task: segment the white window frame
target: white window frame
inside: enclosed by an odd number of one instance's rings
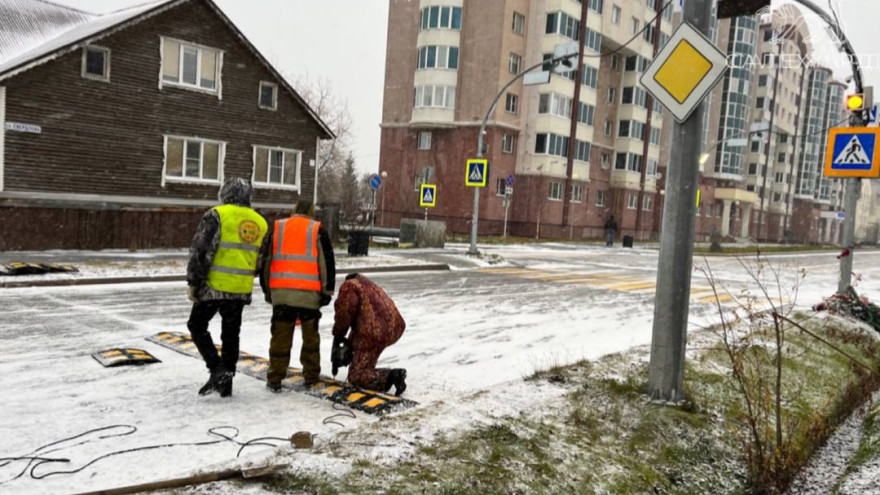
[[[255,189],[273,189],[300,192],[301,186],[301,176],[303,156],[303,151],[290,148],[286,148],[277,146],[252,145],[252,174],[251,181]],[[287,153],[296,154],[297,158],[295,177],[295,184],[291,185],[287,184],[270,182],[258,182],[256,179],[256,166],[257,152],[261,148],[269,153],[276,151],[282,152],[282,181],[284,176],[284,168],[286,164]],[[270,163],[267,164],[267,181],[271,175],[269,168],[271,163],[271,157],[268,157]]]
[[[643,198],[642,210],[645,211],[651,211],[653,208],[653,198],[652,196],[644,195]]]
[[[514,153],[515,149],[516,136],[513,134],[504,134],[502,138],[502,153],[509,154]]]
[[[278,106],[279,93],[279,89],[278,85],[272,82],[268,81],[260,81],[259,85],[258,98],[258,104],[259,108],[267,110],[276,111]],[[262,92],[263,88],[268,86],[273,88],[273,99],[272,106],[266,106],[262,104]]]
[[[622,11],[620,7],[616,5],[612,5],[611,16],[611,20],[612,24],[618,25],[620,22]]]
[[[496,196],[501,197],[507,196],[506,195],[507,183],[507,179],[502,177],[498,177],[496,181]]]
[[[583,203],[583,192],[584,188],[580,185],[574,184],[572,185],[570,203]],[[575,194],[576,191],[579,194]]]
[[[514,11],[513,13],[512,30],[515,34],[524,35],[525,16],[518,12]]]
[[[633,210],[637,209],[638,203],[637,194],[631,193],[629,194],[628,195],[628,200],[627,209],[631,209]]]
[[[163,135],[163,161],[161,185],[164,188],[167,182],[212,185],[221,185],[224,179],[225,159],[225,155],[227,142],[190,136],[174,135]],[[183,176],[179,177],[171,176],[167,176],[168,154],[168,139],[180,140],[184,142],[182,161],[182,170]],[[218,156],[218,179],[202,179],[204,164],[204,143],[215,144],[219,145]],[[185,176],[186,170],[187,143],[193,141],[200,143],[200,157],[199,178],[189,177]]]
[[[220,49],[186,41],[170,37],[160,36],[159,90],[161,90],[166,86],[184,89],[201,93],[215,95],[222,100],[222,72],[224,56],[224,51]],[[174,42],[179,44],[178,77],[178,82],[164,81],[164,48],[166,40]],[[201,80],[201,74],[202,52],[204,50],[215,52],[217,55],[215,71],[215,85],[214,89],[210,89],[202,87],[197,82]],[[195,85],[182,82],[184,58],[183,53],[185,47],[194,48],[198,50],[196,72],[198,80]]]
[[[505,112],[514,115],[518,115],[518,104],[519,96],[513,93],[507,92],[505,98]]]
[[[109,48],[95,45],[87,45],[82,48],[82,53],[81,76],[86,79],[94,80],[104,82],[110,82],[111,60],[111,49]],[[87,72],[87,54],[89,50],[98,51],[103,52],[105,57],[104,72],[102,76],[91,74]]]
[[[603,190],[599,190],[597,191],[596,200],[596,206],[604,207],[606,206],[607,198],[607,191]]]
[[[509,59],[509,65],[508,69],[510,74],[518,75],[522,67],[522,56],[518,54],[511,51]]]
[[[553,201],[563,201],[563,186],[561,182],[555,181],[551,181],[549,184],[548,196],[548,200]],[[558,192],[558,198],[557,194],[553,194]]]
[[[417,139],[417,150],[431,150],[432,144],[432,131],[419,131]],[[425,147],[423,145],[425,141],[422,137],[427,136],[427,143]]]

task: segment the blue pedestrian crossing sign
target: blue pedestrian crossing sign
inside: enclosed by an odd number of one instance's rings
[[[425,208],[432,207],[436,207],[437,191],[437,186],[432,184],[422,184],[420,188],[420,206]]]
[[[880,128],[872,127],[860,127],[858,128],[834,128],[829,130],[829,138],[824,175],[828,177],[861,178],[880,178],[880,153]]]
[[[471,159],[467,161],[466,180],[466,185],[469,187],[486,187],[488,182],[489,169],[488,160],[484,159]]]

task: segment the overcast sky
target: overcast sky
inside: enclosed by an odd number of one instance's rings
[[[378,168],[381,113],[382,106],[388,10],[388,0],[215,0],[218,4],[262,53],[284,73],[294,77],[306,75],[312,78],[326,77],[331,80],[335,93],[348,100],[355,123],[354,155],[360,170],[373,172]],[[856,51],[873,57],[865,71],[866,83],[880,87],[880,44],[877,29],[880,18],[880,0],[832,0],[837,3],[846,34],[850,37]],[[816,39],[813,44],[818,59],[828,64],[836,53],[817,16],[809,12],[806,16]],[[91,12],[102,13],[141,3],[145,0],[55,0]],[[832,67],[840,80],[850,74],[844,63],[834,63]],[[827,0],[814,0],[817,4],[827,5]],[[774,0],[774,5],[792,0]]]

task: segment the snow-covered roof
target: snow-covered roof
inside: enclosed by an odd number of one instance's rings
[[[62,54],[110,34],[165,10],[191,0],[154,0],[143,4],[102,15],[97,15],[57,4],[47,0],[0,0],[0,81],[48,61]],[[206,0],[208,4],[235,33],[242,43],[281,81],[283,86],[307,111],[325,133],[326,138],[335,138],[334,133],[255,47],[211,0]]]
[[[23,29],[31,28],[24,35],[24,41],[4,43],[9,48],[8,52],[0,53],[0,80],[28,68],[33,63],[42,63],[46,57],[51,57],[61,50],[70,47],[97,35],[102,35],[113,28],[122,27],[126,22],[138,19],[143,15],[179,0],[157,0],[137,6],[98,16],[55,5],[41,0],[0,0],[0,15],[7,5],[19,8],[10,12],[11,17],[0,16],[4,32],[7,22],[13,25],[21,25]],[[11,48],[17,45],[19,50]],[[36,26],[44,24],[42,28]]]

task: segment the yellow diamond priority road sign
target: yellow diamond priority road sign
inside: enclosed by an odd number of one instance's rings
[[[640,81],[643,87],[663,105],[667,108],[678,122],[683,122],[697,107],[722,77],[727,68],[727,60],[725,54],[721,51],[697,29],[688,23],[683,23],[676,31],[646,70]]]

